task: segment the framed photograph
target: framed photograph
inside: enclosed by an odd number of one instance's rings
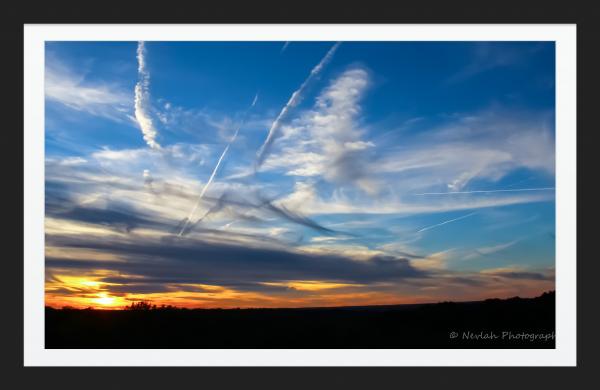
[[[317,17],[299,20],[287,14],[245,18],[225,17],[219,7],[196,21],[184,16],[132,20],[133,10],[100,20],[52,15],[20,19],[23,83],[23,116],[16,121],[23,129],[23,163],[23,262],[9,265],[22,275],[12,290],[22,292],[18,347],[20,373],[42,367],[79,367],[75,373],[95,372],[80,367],[126,367],[140,369],[162,367],[143,380],[153,386],[189,385],[200,368],[209,382],[235,381],[218,367],[241,369],[260,383],[289,379],[290,368],[326,367],[366,385],[360,371],[379,369],[381,385],[391,385],[401,369],[411,385],[440,386],[437,375],[423,377],[423,370],[444,370],[447,380],[457,380],[466,367],[481,367],[482,380],[493,372],[483,367],[559,367],[540,378],[523,372],[525,384],[571,383],[580,371],[583,333],[591,329],[591,322],[581,320],[581,305],[592,306],[590,289],[582,291],[582,268],[588,281],[596,275],[578,247],[578,173],[591,162],[582,163],[581,144],[591,117],[583,113],[581,93],[590,93],[595,75],[591,18],[549,7],[552,17],[536,17],[526,6],[518,17],[507,11],[494,18],[480,10],[463,18],[443,7],[426,18],[416,11],[405,16]],[[183,375],[174,380],[160,374],[177,368]],[[111,380],[100,375],[96,386],[109,387]],[[304,388],[313,381],[309,375],[297,380]],[[501,377],[496,384],[506,388],[510,377]],[[322,382],[334,386],[340,374]]]
[[[26,195],[38,206],[26,210],[27,230],[39,232],[28,240],[24,272],[46,277],[26,280],[26,363],[48,365],[293,365],[496,365],[510,358],[511,364],[562,365],[575,363],[575,176],[575,26],[370,26],[366,25],[224,26],[56,26],[25,26],[26,92],[26,159],[32,162]],[[44,187],[32,180],[43,177]]]

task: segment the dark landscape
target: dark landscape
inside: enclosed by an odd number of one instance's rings
[[[143,303],[134,305],[127,310],[60,309],[46,308],[46,348],[312,348],[555,348],[555,292],[547,292],[536,298],[491,299],[474,302],[445,302],[428,304],[327,308],[271,309],[182,309],[170,307],[156,307]]]

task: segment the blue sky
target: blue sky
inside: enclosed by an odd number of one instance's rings
[[[205,307],[290,306],[395,303],[537,294],[554,287],[555,50],[552,42],[50,42],[46,44],[46,224],[47,303],[118,306],[137,299]]]

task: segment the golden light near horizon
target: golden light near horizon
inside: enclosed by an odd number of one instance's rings
[[[81,284],[88,287],[97,287],[101,286],[101,283],[97,281],[84,279],[79,281],[79,284]]]
[[[100,293],[98,298],[94,298],[93,300],[94,302],[104,306],[109,306],[113,305],[116,299],[115,297],[108,296],[108,295],[104,293]]]
[[[157,306],[166,305],[191,308],[301,307],[362,305],[429,302],[440,300],[439,290],[421,290],[420,294],[410,297],[404,296],[396,290],[392,291],[384,289],[373,291],[372,286],[328,280],[294,280],[263,282],[259,284],[274,287],[282,287],[277,294],[267,294],[260,292],[249,292],[224,286],[190,283],[167,285],[167,291],[135,292],[135,282],[131,286],[132,291],[127,291],[127,284],[103,281],[108,276],[113,276],[111,272],[97,271],[93,274],[79,275],[54,274],[46,282],[46,305],[56,308],[69,307],[83,309],[91,307],[100,310],[123,310],[133,302],[145,301]],[[527,283],[515,281],[508,287],[505,282],[488,284],[485,293],[480,292],[476,297],[483,299],[493,296],[515,296],[515,289],[521,296],[535,296],[540,290],[552,288],[552,280],[541,280],[534,283]],[[487,275],[484,273],[480,276],[487,279]]]
[[[96,288],[100,287],[102,283],[97,280],[97,278],[86,276],[82,277],[78,276],[64,275],[56,275],[56,278],[64,283],[64,285],[74,287],[79,287],[83,286],[92,288]]]
[[[73,276],[75,275],[57,275],[53,275],[53,280],[46,282],[47,303],[56,306],[71,306],[79,308],[94,307],[99,309],[106,308],[116,309],[128,305],[122,296],[111,295],[110,287],[119,284],[111,283],[107,283],[100,280],[101,276],[97,275]],[[73,295],[67,296],[63,294],[53,294],[61,289],[71,291]]]
[[[99,308],[120,309],[127,305],[127,303],[122,297],[118,296],[112,296],[105,292],[101,292],[96,296],[98,297],[90,299],[90,302],[98,306],[96,307]]]

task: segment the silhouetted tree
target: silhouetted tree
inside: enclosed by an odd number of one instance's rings
[[[141,302],[132,302],[131,305],[126,307],[127,310],[152,310],[153,306],[149,303],[144,301],[139,301]],[[155,304],[154,307],[156,307]]]

